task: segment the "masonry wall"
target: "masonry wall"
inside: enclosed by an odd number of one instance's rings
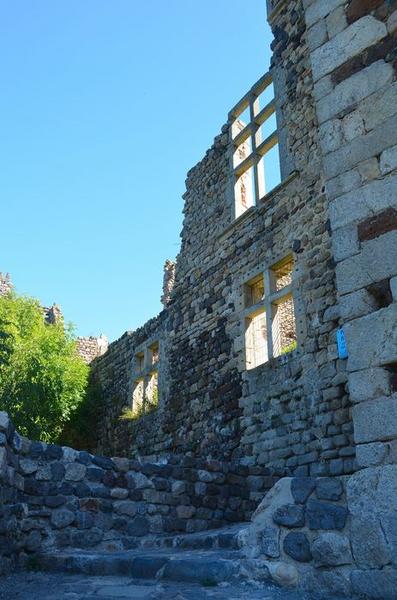
[[[174,285],[169,303],[159,319],[133,334],[127,334],[110,346],[109,352],[95,362],[94,373],[101,383],[105,407],[99,433],[101,451],[154,456],[176,453],[238,461],[278,475],[336,475],[353,472],[355,453],[350,401],[346,387],[346,361],[337,359],[336,330],[339,325],[327,199],[322,176],[322,162],[304,10],[301,2],[285,4],[273,25],[275,35],[272,71],[275,88],[284,181],[256,206],[234,221],[230,123],[226,124],[201,162],[187,174],[181,251],[177,259]],[[259,271],[268,268],[288,254],[293,254],[295,263],[293,283],[298,343],[298,349],[251,370],[246,370],[244,354],[243,285]],[[160,339],[161,357],[160,398],[158,411],[133,422],[119,421],[122,408],[131,405],[132,364],[139,346],[151,337]]]
[[[330,202],[330,220],[336,269],[340,316],[345,326],[349,354],[348,371],[350,395],[354,405],[353,414],[358,463],[360,467],[380,464],[391,459],[396,460],[397,416],[397,401],[395,379],[396,351],[397,211],[397,2],[376,0],[360,1],[327,3],[318,1],[306,2],[306,21],[309,28],[308,35],[312,56],[316,103],[327,191]]]
[[[159,463],[142,462],[125,458],[109,458],[52,444],[31,441],[18,435],[5,412],[0,413],[0,575],[10,570],[18,563],[23,564],[29,554],[35,554],[56,548],[94,548],[109,551],[138,548],[143,538],[155,545],[156,535],[160,542],[168,534],[198,532],[248,520],[256,506],[258,494],[262,497],[275,481],[271,476],[258,476],[253,469],[237,464],[180,456],[171,456]]]

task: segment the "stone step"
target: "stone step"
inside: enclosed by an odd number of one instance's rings
[[[167,536],[157,536],[150,538],[141,538],[139,545],[140,548],[177,548],[189,550],[213,550],[217,549],[226,550],[236,550],[239,548],[238,541],[238,535],[240,531],[246,528],[249,524],[245,522],[213,530],[209,530],[196,533]]]
[[[84,552],[74,550],[37,554],[37,565],[40,570],[50,572],[70,573],[99,576],[126,576],[134,579],[147,580],[162,580],[176,582],[196,583],[206,586],[214,585],[224,582],[236,582],[241,580],[244,576],[241,571],[241,556],[238,551],[214,550],[203,551],[161,550],[139,550],[109,553],[101,552]]]

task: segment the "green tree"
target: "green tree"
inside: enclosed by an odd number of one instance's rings
[[[56,442],[65,424],[84,398],[88,375],[88,367],[77,353],[76,343],[71,326],[65,328],[63,321],[50,326],[45,323],[42,310],[37,300],[10,293],[0,298],[0,410],[5,410],[10,414],[19,432],[31,438],[51,442]]]

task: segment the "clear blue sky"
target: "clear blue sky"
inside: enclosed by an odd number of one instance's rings
[[[0,0],[0,68],[1,76],[0,113],[1,133],[0,156],[1,223],[0,232],[0,271],[10,271],[18,291],[38,297],[44,304],[60,303],[67,320],[74,322],[80,335],[106,334],[113,340],[129,329],[134,329],[159,312],[164,260],[178,253],[186,172],[199,161],[227,118],[228,110],[269,67],[271,34],[265,20],[265,0],[83,0]]]

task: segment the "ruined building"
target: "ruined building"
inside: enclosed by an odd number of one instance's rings
[[[108,347],[108,341],[106,336],[101,335],[98,337],[93,336],[85,337],[77,337],[77,352],[88,364],[98,357],[105,353]],[[51,325],[63,321],[63,316],[62,311],[59,305],[54,303],[51,307],[46,307],[42,306],[43,317],[46,324]],[[4,296],[13,290],[14,286],[9,273],[3,275],[0,271],[0,296]]]
[[[144,547],[225,548],[226,538],[241,550],[235,563],[225,555],[222,564],[213,557],[218,579],[223,577],[229,559],[229,576],[270,579],[306,589],[382,600],[397,600],[397,0],[268,0],[268,18],[274,34],[272,66],[230,111],[226,123],[200,163],[188,172],[181,249],[175,264],[166,263],[162,312],[136,331],[126,333],[92,363],[92,377],[101,391],[101,416],[98,424],[97,453],[120,457],[113,459],[17,438],[5,413],[0,413],[0,466],[3,474],[3,497],[22,541],[14,553],[44,549],[43,567],[84,570],[85,559],[91,573],[103,555],[86,558],[60,552],[60,548],[94,548],[102,552]],[[188,539],[193,533],[252,518],[238,533]],[[167,554],[157,575],[165,578],[183,567]],[[31,508],[32,529],[11,504],[19,497]],[[202,557],[186,558],[192,573],[203,573]],[[46,501],[46,511],[37,511],[37,504]],[[107,565],[116,570],[118,557]]]

